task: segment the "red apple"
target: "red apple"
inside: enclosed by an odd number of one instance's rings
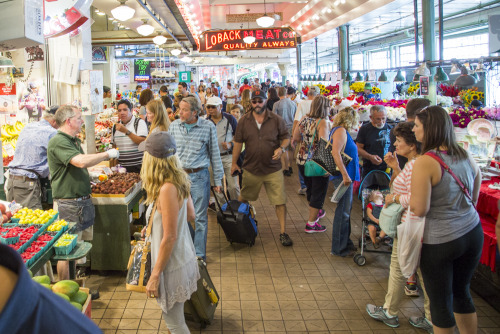
[[[3,218],[2,223],[5,223],[9,221],[9,219],[7,215],[3,214],[2,217]]]
[[[11,211],[8,211],[5,213],[9,219],[11,219],[13,215]]]
[[[0,210],[2,214],[5,214],[6,210],[6,208],[4,204],[0,203]]]

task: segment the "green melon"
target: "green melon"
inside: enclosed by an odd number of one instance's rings
[[[28,269],[28,272],[31,278],[33,278],[33,274],[30,269],[29,271]]]
[[[81,304],[79,305],[83,305],[86,302],[88,295],[86,292],[82,291],[78,291],[71,299],[72,302],[75,302]]]
[[[50,290],[52,290],[51,286],[48,284],[42,283],[40,284]]]
[[[81,312],[82,310],[82,305],[76,302],[69,302],[74,306]]]
[[[52,291],[57,292],[64,294],[70,298],[71,298],[76,295],[76,294],[79,290],[79,286],[76,282],[69,280],[63,280],[54,284],[52,288]]]
[[[62,293],[56,292],[54,293],[59,296],[65,300],[69,302],[70,302],[70,298],[66,295]]]
[[[49,276],[45,275],[41,275],[43,276],[36,276],[32,278],[32,279],[38,283],[43,284],[51,284]]]

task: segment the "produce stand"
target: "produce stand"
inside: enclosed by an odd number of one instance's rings
[[[92,201],[95,207],[96,216],[94,225],[90,265],[92,270],[118,270],[122,271],[126,270],[131,250],[130,216],[133,208],[143,199],[144,192],[139,181],[127,194],[122,196],[114,195],[92,195]]]
[[[88,242],[80,241],[71,252],[67,255],[55,255],[50,259],[57,261],[69,261],[69,279],[76,279],[75,264],[74,266],[75,261],[88,255],[92,248],[92,244]]]

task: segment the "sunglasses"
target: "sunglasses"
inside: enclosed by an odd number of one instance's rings
[[[209,109],[213,109],[211,108],[215,109],[218,107],[214,105],[207,105],[206,108]]]
[[[251,103],[254,104],[259,104],[264,102],[264,100],[260,99],[254,99],[256,100],[251,100]]]

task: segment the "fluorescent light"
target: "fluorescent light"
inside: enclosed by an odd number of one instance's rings
[[[191,63],[192,61],[192,59],[187,56],[185,56],[180,59],[180,60],[187,63]]]
[[[100,16],[104,16],[106,14],[104,12],[96,11],[96,14]]]
[[[246,44],[250,44],[255,42],[256,38],[253,36],[247,36],[243,38],[243,40]]]
[[[153,42],[157,45],[161,45],[165,43],[167,40],[167,38],[161,35],[159,35],[153,38]]]
[[[181,54],[181,50],[177,49],[174,49],[170,51],[172,55],[177,56],[180,54]]]
[[[137,31],[140,35],[145,36],[151,35],[154,31],[154,27],[151,25],[147,24],[143,24],[137,28]]]
[[[121,5],[111,10],[111,12],[114,18],[120,21],[125,21],[131,19],[134,15],[136,10],[132,8],[125,5],[123,4],[127,1],[125,0],[121,0]]]
[[[267,14],[263,14],[265,15],[261,17],[256,20],[257,24],[261,27],[262,27],[266,28],[271,26],[274,24],[275,20],[274,18],[267,16]]]

